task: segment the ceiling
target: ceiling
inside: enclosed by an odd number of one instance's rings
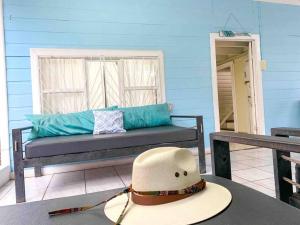
[[[256,1],[267,2],[274,3],[285,4],[296,5],[300,5],[300,0],[254,0]]]
[[[234,41],[216,41],[216,48],[217,64],[235,56],[242,54],[248,51],[248,47],[249,43],[248,42]]]

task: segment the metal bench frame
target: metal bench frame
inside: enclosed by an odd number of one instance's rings
[[[231,173],[230,154],[229,143],[236,143],[249,145],[253,146],[273,149],[273,156],[274,170],[275,182],[276,198],[289,204],[290,198],[293,194],[293,190],[291,185],[283,180],[283,176],[292,180],[291,163],[285,160],[280,156],[285,156],[290,157],[290,152],[300,153],[300,140],[285,138],[291,136],[295,136],[293,131],[285,131],[286,133],[281,132],[280,135],[278,132],[276,136],[257,135],[240,133],[223,132],[219,132],[210,134],[210,138],[212,158],[212,170],[214,175],[226,178],[231,180]],[[272,130],[274,135],[279,130]]]
[[[298,188],[296,193],[293,193],[293,189],[291,188],[286,189],[285,186],[288,185],[292,186],[282,180],[282,177],[288,177],[285,175],[290,174],[292,174],[291,167],[290,165],[289,168],[287,163],[285,167],[281,167],[281,171],[277,171],[277,176],[275,176],[275,183],[277,188],[278,185],[278,190],[276,189],[276,194],[277,198],[282,199],[280,200],[286,201],[288,200],[290,204],[300,209],[300,194]],[[272,128],[271,131],[271,135],[273,136],[290,138],[291,137],[300,137],[300,129],[298,128],[279,127],[277,128]],[[298,182],[299,184],[300,176],[299,178],[300,172],[299,170],[300,166],[296,167],[296,182]],[[277,164],[278,166],[278,162],[277,160]],[[275,163],[274,166],[275,168]]]
[[[171,118],[196,119],[197,140],[192,140],[168,143],[162,143],[153,145],[141,146],[113,149],[108,149],[96,151],[71,154],[60,155],[47,157],[33,158],[25,158],[24,155],[22,135],[23,131],[31,129],[33,127],[29,127],[14,129],[12,131],[13,146],[14,166],[15,183],[16,197],[16,202],[18,203],[26,201],[25,192],[24,169],[30,167],[34,167],[35,176],[42,176],[42,167],[47,165],[51,165],[67,163],[87,161],[94,160],[102,160],[115,158],[135,156],[143,152],[152,148],[170,146],[191,148],[192,147],[197,147],[198,149],[199,165],[201,174],[206,172],[205,152],[204,141],[203,116],[178,116],[172,115]]]

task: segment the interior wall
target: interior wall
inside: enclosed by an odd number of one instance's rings
[[[224,29],[241,32],[260,33],[262,57],[268,61],[268,69],[263,74],[263,80],[265,115],[266,128],[267,134],[272,126],[300,126],[300,79],[299,75],[300,67],[300,29],[299,25],[300,15],[300,7],[258,2],[251,0],[208,0],[204,1],[194,0],[112,0],[108,1],[100,0],[73,0],[71,5],[69,0],[4,0],[4,16],[7,75],[9,118],[9,129],[11,135],[11,129],[28,125],[23,115],[32,113],[32,95],[31,91],[30,58],[29,52],[30,48],[78,48],[162,50],[164,53],[167,101],[174,105],[174,114],[200,114],[204,116],[205,138],[206,146],[209,146],[209,133],[214,131],[214,125],[209,34]],[[195,124],[188,119],[180,123],[187,126]]]
[[[262,56],[266,61],[267,59],[268,68],[263,74],[263,81],[264,103],[266,129],[266,133],[269,134],[272,127],[300,127],[300,78],[299,74],[300,70],[300,28],[299,24],[300,18],[300,7],[287,5],[262,3],[260,9],[261,44]]]
[[[220,121],[229,113],[233,111],[233,107],[232,88],[232,72],[230,71],[230,67],[229,67],[225,69],[227,70],[222,70],[217,72],[218,93],[219,109],[219,113]]]
[[[234,71],[235,89],[236,99],[237,129],[238,132],[243,132],[250,133],[250,122],[251,108],[249,107],[248,98],[248,94],[247,87],[245,83],[244,75],[246,60],[248,59],[248,55],[244,55],[235,59],[233,62],[234,64]]]

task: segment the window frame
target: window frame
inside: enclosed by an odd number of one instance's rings
[[[93,49],[71,49],[49,48],[30,48],[31,68],[32,91],[33,109],[33,114],[42,114],[41,95],[40,87],[39,68],[39,58],[44,57],[91,57],[153,57],[157,57],[159,61],[159,68],[160,90],[162,102],[166,102],[165,76],[164,67],[164,56],[161,50],[154,51],[144,50],[115,50]]]

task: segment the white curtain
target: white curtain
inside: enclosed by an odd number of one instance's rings
[[[42,112],[47,114],[56,113],[64,113],[80,111],[87,109],[86,97],[84,64],[84,60],[80,59],[62,59],[40,58],[40,82],[41,94]]]
[[[91,109],[104,108],[105,106],[105,94],[104,89],[105,91],[104,80],[104,73],[103,69],[102,62],[98,60],[89,60],[86,65],[87,71],[87,75],[88,83],[87,81],[88,87],[88,100],[87,98],[89,108]]]
[[[132,59],[128,60],[124,60],[124,80],[125,98],[124,103],[125,101],[125,106],[137,106],[151,104],[155,104],[159,102],[160,97],[159,86],[160,85],[158,73],[159,73],[158,61],[149,59]]]
[[[159,68],[159,61],[156,59],[120,59],[106,57],[98,59],[89,59],[83,58],[79,59],[67,58],[40,58],[39,64],[40,66],[40,88],[42,108],[42,113],[65,113],[82,111],[88,109],[93,109],[102,108],[110,106],[136,106],[161,103],[161,94]]]
[[[120,77],[121,75],[119,69],[119,61],[108,61],[104,63],[105,85],[106,103],[107,106],[120,106],[122,105],[121,100],[121,95],[120,97],[122,82],[121,84]]]

